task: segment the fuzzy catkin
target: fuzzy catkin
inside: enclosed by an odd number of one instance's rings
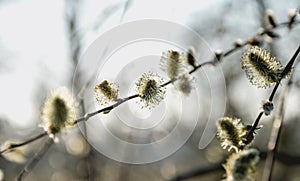
[[[233,149],[237,152],[245,147],[246,145],[244,141],[246,137],[248,132],[245,125],[242,123],[240,119],[236,119],[227,117],[225,117],[218,120],[217,125],[217,137],[220,142],[221,142],[221,146],[229,151]]]
[[[271,55],[271,53],[266,50],[264,50],[257,46],[252,46],[246,50],[243,55],[241,59],[241,63],[242,67],[245,71],[248,79],[249,79],[250,83],[254,85],[259,88],[267,88],[274,84],[279,82],[281,78],[281,74],[284,68],[281,64],[276,58]]]
[[[155,106],[159,104],[164,98],[166,92],[166,88],[161,86],[163,82],[163,79],[159,76],[156,74],[149,72],[150,73],[145,73],[140,77],[136,83],[136,88],[140,98],[141,98],[141,102],[145,103],[143,107],[147,107],[150,108]]]
[[[100,105],[106,105],[111,102],[114,101],[116,101],[118,97],[119,88],[117,84],[115,83],[111,83],[106,80],[103,81],[94,87],[94,91],[96,99]]]
[[[72,95],[69,91],[69,90],[63,87],[62,87],[55,90],[49,94],[43,105],[41,109],[41,116],[42,122],[43,120],[42,126],[47,133],[48,133],[50,137],[55,138],[55,135],[61,131],[62,129],[66,127],[74,124],[75,114],[74,99]]]
[[[234,153],[228,158],[226,162],[223,166],[226,171],[226,177],[225,181],[254,181],[256,180],[255,175],[256,165],[259,161],[259,151],[255,149],[251,148],[252,149],[248,149],[240,151],[236,153]]]

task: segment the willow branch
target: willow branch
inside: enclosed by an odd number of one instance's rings
[[[139,95],[137,94],[135,94],[122,99],[112,105],[99,110],[91,113],[89,113],[82,117],[75,120],[75,124],[82,121],[87,121],[89,118],[94,116],[100,113],[110,111],[118,106],[123,103],[129,100],[139,97]],[[239,49],[252,42],[253,37],[251,37],[239,46],[236,46],[226,51],[222,57],[222,58],[230,55]],[[187,73],[190,74],[191,74],[198,70],[200,68],[206,65],[214,65],[222,61],[222,59],[213,59],[215,60],[208,61],[193,67],[194,68]],[[262,36],[275,29],[281,27],[286,26],[290,23],[286,22],[284,22],[279,24],[278,25],[278,26],[268,29],[256,34],[254,37],[257,36]],[[160,86],[163,87],[164,87],[172,83],[180,78],[179,76],[177,79],[170,80],[165,83]],[[293,63],[289,66],[289,63],[286,67],[291,67]],[[297,24],[300,23],[299,21],[298,21],[293,24]],[[283,72],[289,72],[290,69],[287,71],[284,70]]]
[[[269,101],[272,102],[276,92],[277,92],[279,85],[283,78],[287,76],[287,75],[291,70],[294,63],[300,51],[300,44],[299,46],[295,52],[293,56],[285,67],[282,73],[281,74],[279,81],[278,81],[273,89],[273,90],[269,98]],[[252,125],[251,129],[250,129],[246,138],[248,141],[251,140],[252,136],[257,128],[258,125],[261,118],[263,114],[263,112],[260,112],[257,117],[253,124]]]
[[[115,103],[112,105],[103,108],[94,112],[88,113],[86,114],[82,117],[78,118],[74,121],[74,125],[75,125],[80,122],[85,121],[94,116],[103,112],[109,112],[123,103],[135,98],[139,97],[139,95],[135,94],[119,100]],[[228,50],[223,54],[222,58],[226,57],[230,55],[246,45],[251,43],[252,39],[257,36],[262,36],[266,34],[271,31],[280,27],[285,27],[289,25],[289,22],[284,22],[279,24],[275,27],[268,29],[262,32],[256,34],[250,38],[240,45],[239,46],[235,46],[232,48]],[[191,74],[198,70],[200,68],[206,65],[214,65],[218,63],[222,62],[222,59],[213,59],[215,60],[205,62],[196,66],[189,72],[187,73]],[[44,132],[39,135],[38,135],[33,138],[16,145],[17,145],[17,147],[25,145],[35,141],[48,134]],[[253,133],[259,122],[260,118],[261,117],[263,113],[261,112],[256,120],[253,125],[249,133],[251,132]],[[86,84],[82,89],[79,94],[82,99],[85,92],[86,87],[87,88],[89,84]],[[0,154],[4,154],[3,153],[12,149],[16,147],[15,145],[13,148],[8,147],[0,151]],[[166,86],[177,80],[170,80],[165,83],[160,86]],[[272,94],[275,94],[276,91],[279,85],[279,84],[275,86],[275,87]],[[299,24],[300,22],[300,21],[297,21],[293,24]],[[274,96],[271,95],[270,98]]]

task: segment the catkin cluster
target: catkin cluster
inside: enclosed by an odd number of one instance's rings
[[[185,52],[181,52],[173,50],[169,50],[163,53],[161,57],[161,68],[166,74],[170,79],[170,80],[176,88],[178,90],[188,97],[194,87],[193,85],[195,78],[190,75],[188,71],[192,68],[196,68],[196,64],[195,53],[192,48]],[[140,99],[140,101],[144,105],[141,107],[146,107],[150,108],[154,107],[160,103],[164,99],[166,91],[166,85],[163,84],[167,81],[157,74],[152,72],[148,72],[141,75],[135,83],[136,87],[136,91]],[[106,105],[112,102],[118,101],[118,96],[119,86],[115,83],[111,83],[106,80],[104,80],[94,87],[94,91],[96,99],[100,105]]]

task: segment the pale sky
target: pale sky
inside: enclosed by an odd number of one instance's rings
[[[11,124],[19,128],[27,128],[32,126],[39,117],[38,112],[39,107],[36,103],[35,97],[41,82],[51,89],[64,85],[69,81],[70,75],[69,71],[70,67],[68,60],[68,40],[65,33],[64,10],[65,6],[64,1],[58,0],[18,0],[14,1],[5,1],[0,4],[0,47],[3,52],[1,56],[1,64],[5,64],[10,69],[0,72],[0,79],[1,85],[0,104],[0,116],[8,119]],[[188,3],[185,1],[163,1],[159,0],[149,1],[140,0],[133,1],[128,11],[125,15],[123,22],[148,18],[161,19],[173,21],[183,25],[191,12],[202,7],[209,1],[200,1],[195,0]],[[86,34],[83,47],[85,50],[92,41],[100,34],[120,24],[120,19],[123,9],[122,1],[113,0],[113,1],[104,0],[98,1],[94,0],[81,5],[81,11],[80,13],[82,17],[80,30],[91,29],[101,14],[102,10],[109,6],[120,4],[120,7],[117,12],[107,19],[97,32],[91,31]],[[190,10],[188,12],[181,10]]]

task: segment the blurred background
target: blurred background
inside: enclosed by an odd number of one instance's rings
[[[247,40],[258,32],[259,28],[267,26],[264,20],[266,10],[271,9],[278,22],[288,22],[288,12],[299,7],[299,0],[282,1],[270,0],[239,1],[227,0],[188,0],[184,1],[174,0],[161,1],[157,0],[148,1],[144,0],[66,0],[62,1],[58,0],[0,0],[0,80],[1,84],[0,105],[0,141],[1,145],[8,141],[24,140],[43,131],[40,127],[40,108],[48,92],[59,86],[70,87],[75,95],[85,86],[95,67],[77,67],[80,58],[94,40],[105,32],[121,24],[135,20],[148,19],[158,19],[172,21],[186,26],[197,32],[206,42],[212,50],[229,50],[237,39]],[[149,180],[153,181],[170,180],[180,177],[189,177],[185,180],[220,180],[225,172],[221,165],[228,156],[228,152],[221,149],[219,142],[215,139],[203,150],[198,149],[199,140],[205,125],[201,123],[201,114],[197,126],[192,135],[184,145],[175,153],[160,161],[149,164],[137,165],[124,164],[110,159],[100,153],[88,144],[77,126],[60,135],[60,142],[50,147],[46,153],[24,180],[49,180],[53,181],[68,180],[102,180],[106,181],[121,180]],[[249,83],[239,61],[244,48],[225,58],[221,65],[226,82],[226,111],[224,116],[238,117],[248,124],[255,120],[262,102],[270,93],[272,89],[258,89]],[[299,68],[295,68],[295,83],[288,97],[286,113],[283,127],[278,146],[278,156],[276,160],[272,180],[288,180],[293,181],[300,180],[300,144],[299,119],[300,95]],[[19,149],[17,153],[8,153],[0,157],[0,180],[14,180],[26,163],[30,160],[43,144],[46,137]],[[276,39],[264,38],[262,46],[270,51],[285,65],[291,57],[298,46],[300,41],[300,28],[297,24],[292,30],[284,27],[275,30],[281,37]],[[263,117],[261,122],[263,126],[252,145],[264,153],[267,149],[267,144],[274,114],[268,117]],[[258,166],[258,181],[261,176],[264,165],[263,157]],[[203,98],[207,92],[202,91]],[[123,134],[129,134],[127,129]],[[82,109],[78,114],[83,115]]]

